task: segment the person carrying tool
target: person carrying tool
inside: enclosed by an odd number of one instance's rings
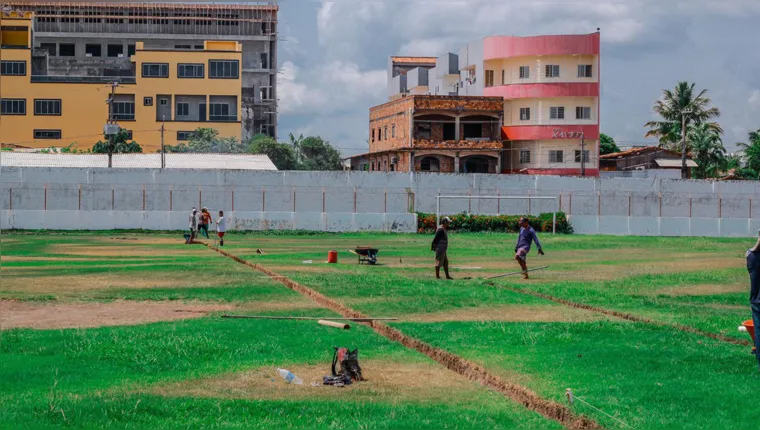
[[[209,238],[208,229],[210,224],[213,222],[212,216],[206,207],[203,207],[199,218],[199,233],[203,234],[208,240]]]
[[[186,236],[186,244],[190,244],[193,243],[197,233],[198,219],[197,210],[194,206],[189,217],[189,224],[190,234]]]
[[[521,217],[518,222],[520,229],[518,236],[517,243],[515,247],[515,259],[523,270],[523,279],[529,279],[527,263],[527,255],[530,251],[532,242],[535,242],[539,255],[544,255],[540,242],[534,229],[530,225],[526,217]]]
[[[450,280],[454,279],[449,274],[449,264],[447,256],[448,240],[447,231],[451,222],[450,217],[444,217],[440,225],[437,230],[431,246],[431,251],[435,251],[435,268],[436,278],[440,280],[440,268],[443,266],[446,279]]]
[[[745,253],[750,280],[750,303],[755,332],[755,352],[758,362],[758,370],[760,370],[760,281],[760,231],[759,238],[754,246]]]

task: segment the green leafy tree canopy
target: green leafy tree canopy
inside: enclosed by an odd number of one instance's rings
[[[255,135],[249,142],[248,152],[255,154],[263,154],[268,156],[278,170],[296,170],[297,165],[295,155],[291,145],[280,143],[271,137],[266,135]]]
[[[600,136],[600,155],[604,155],[613,153],[620,152],[620,148],[616,144],[613,138],[603,133]]]

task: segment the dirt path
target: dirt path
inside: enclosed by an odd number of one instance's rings
[[[577,415],[564,405],[545,399],[523,386],[503,379],[489,372],[482,367],[450,352],[434,347],[415,338],[405,335],[400,331],[389,326],[378,322],[372,322],[366,324],[379,334],[389,339],[400,343],[406,347],[426,355],[449,369],[498,392],[529,409],[534,411],[571,429],[597,429],[601,427],[598,423],[582,415]],[[310,288],[306,287],[261,266],[244,260],[227,252],[207,245],[208,248],[267,275],[291,289],[309,298],[318,304],[339,313],[345,318],[366,318],[368,317]]]
[[[104,326],[130,325],[204,317],[208,312],[229,310],[234,307],[230,305],[190,303],[171,301],[144,302],[118,301],[106,303],[88,303],[44,304],[24,302],[0,301],[0,330],[6,330],[16,328],[51,329],[80,328],[90,328]]]

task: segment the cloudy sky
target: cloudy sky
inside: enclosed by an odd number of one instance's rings
[[[760,54],[756,38],[760,4],[758,0],[627,0],[620,1],[514,0],[426,1],[402,0],[366,1],[362,0],[311,1],[305,0],[283,0],[280,4],[280,32],[285,41],[280,44],[279,102],[281,111],[280,134],[284,140],[290,132],[323,136],[346,155],[367,151],[368,108],[385,101],[387,57],[394,55],[437,55],[449,51],[455,52],[467,42],[490,35],[514,35],[523,36],[543,34],[590,33],[600,26],[602,37],[602,80],[601,129],[622,144],[645,144],[643,123],[652,118],[651,105],[665,87],[673,87],[678,80],[693,81],[701,88],[708,88],[714,103],[722,112],[720,122],[726,132],[724,142],[729,150],[734,150],[734,142],[745,140],[748,130],[760,128],[760,71]]]

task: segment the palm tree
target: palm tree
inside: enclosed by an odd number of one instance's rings
[[[745,163],[746,163],[745,168],[753,172],[756,178],[760,172],[760,129],[757,130],[749,132],[748,135],[749,143],[737,143],[737,146],[743,150]]]
[[[290,142],[293,147],[295,152],[296,162],[300,163],[301,159],[301,143],[302,143],[304,139],[303,134],[300,134],[298,138],[295,137],[293,133],[289,133],[289,136]]]
[[[726,151],[719,132],[710,127],[708,123],[701,123],[691,127],[688,135],[691,146],[691,153],[692,157],[698,166],[695,170],[695,176],[699,179],[703,179],[715,177],[723,170],[726,164]]]
[[[680,134],[682,142],[681,147],[683,166],[685,163],[687,150],[686,139],[686,132],[692,124],[706,124],[717,133],[722,134],[723,130],[718,123],[710,120],[720,117],[720,110],[715,107],[710,107],[711,100],[707,95],[707,90],[696,91],[694,83],[689,83],[685,81],[679,81],[673,90],[664,89],[662,98],[656,101],[652,108],[663,120],[646,122],[645,127],[650,128],[645,137],[655,137],[659,139],[661,146],[670,146],[678,142],[677,136]],[[688,171],[682,167],[682,177],[686,178]]]

